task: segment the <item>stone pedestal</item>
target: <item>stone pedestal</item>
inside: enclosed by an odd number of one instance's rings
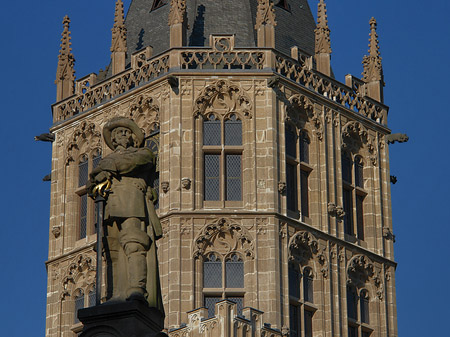
[[[129,301],[111,304],[106,303],[98,306],[82,309],[78,311],[78,317],[84,326],[80,337],[168,337],[165,333],[161,332],[164,322],[164,317],[157,309],[148,307],[145,302],[137,301]]]

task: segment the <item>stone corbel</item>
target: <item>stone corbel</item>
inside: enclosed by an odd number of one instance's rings
[[[187,178],[183,178],[181,181],[183,189],[189,190],[191,186],[191,179]]]
[[[57,238],[61,235],[61,226],[53,226],[52,231],[52,233],[56,239]]]
[[[169,190],[169,182],[165,181],[166,182],[161,182],[161,188],[164,193],[167,193]]]
[[[286,191],[286,182],[284,182],[280,181],[278,184],[278,190],[280,194],[284,194]]]
[[[336,217],[338,221],[341,221],[345,215],[345,211],[344,211],[343,207],[335,205],[334,203],[329,203],[328,206],[328,212],[330,216],[332,216]]]

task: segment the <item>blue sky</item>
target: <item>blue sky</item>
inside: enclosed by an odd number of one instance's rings
[[[399,263],[396,276],[399,334],[407,337],[444,335],[449,314],[450,294],[442,287],[448,285],[450,276],[450,254],[447,247],[450,234],[450,223],[448,214],[450,185],[447,178],[450,161],[450,143],[447,130],[450,123],[450,110],[448,106],[450,69],[450,27],[447,16],[450,11],[450,1],[438,0],[426,3],[416,0],[327,0],[333,53],[332,63],[336,78],[343,82],[345,74],[351,73],[359,78],[362,71],[361,61],[368,48],[369,19],[373,16],[378,20],[378,30],[385,77],[385,103],[390,106],[389,125],[393,132],[407,133],[410,138],[409,143],[390,145],[391,174],[398,176],[398,183],[392,186],[393,226],[397,241],[395,245],[395,259]],[[24,0],[4,3],[0,15],[0,29],[2,76],[0,95],[1,109],[3,121],[0,126],[4,149],[1,171],[4,189],[1,199],[2,227],[0,254],[3,258],[0,281],[0,288],[3,292],[0,313],[2,328],[10,337],[45,336],[46,271],[44,263],[47,257],[50,184],[42,181],[42,177],[50,172],[51,150],[49,143],[34,142],[33,136],[48,131],[52,122],[50,106],[54,102],[56,93],[54,83],[63,17],[68,14],[72,21],[71,27],[77,79],[106,66],[109,61],[110,38],[114,9],[114,0],[77,1],[61,0],[34,1]],[[317,0],[309,0],[315,13]]]

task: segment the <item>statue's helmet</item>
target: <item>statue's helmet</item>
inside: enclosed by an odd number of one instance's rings
[[[134,121],[128,118],[124,117],[114,117],[105,124],[103,128],[103,136],[106,144],[110,149],[114,150],[113,141],[111,136],[114,129],[118,127],[124,127],[129,129],[134,135],[137,143],[136,146],[139,147],[141,146],[144,140],[144,134],[142,131]]]

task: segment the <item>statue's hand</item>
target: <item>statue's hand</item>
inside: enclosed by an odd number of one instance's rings
[[[90,179],[87,184],[87,189],[88,193],[92,198],[93,196],[93,191],[96,186],[101,183],[107,180],[110,180],[112,176],[110,172],[106,171],[101,171],[93,176],[92,173]]]

